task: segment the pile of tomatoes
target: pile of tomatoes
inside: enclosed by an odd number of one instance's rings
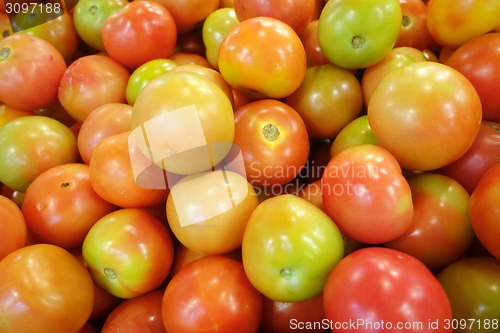
[[[146,332],[498,332],[500,328],[500,85],[500,2],[496,0],[266,0],[115,0],[43,1],[0,1],[0,317],[0,333]]]

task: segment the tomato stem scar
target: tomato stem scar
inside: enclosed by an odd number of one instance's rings
[[[353,37],[351,43],[354,49],[362,48],[363,47],[365,43],[365,39],[361,36],[357,36],[359,35]]]
[[[272,124],[266,124],[263,128],[263,134],[266,139],[267,140],[272,142],[277,140],[279,138],[280,134],[280,132],[277,126]]]
[[[8,58],[10,54],[10,50],[11,51],[9,47],[5,47],[0,50],[0,61],[2,61]]]

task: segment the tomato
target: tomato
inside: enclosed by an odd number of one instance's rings
[[[309,140],[306,126],[298,113],[287,104],[273,99],[264,99],[248,103],[235,111],[235,134],[234,143],[240,147],[243,156],[247,178],[252,185],[263,188],[286,184],[297,176],[307,161],[309,153]]]
[[[161,74],[166,73],[170,71],[179,64],[170,59],[154,59],[143,64],[133,71],[127,83],[126,90],[126,95],[127,103],[133,106],[138,95],[142,90],[151,80],[155,78]]]
[[[394,46],[399,34],[402,21],[402,12],[398,0],[339,0],[335,1],[328,1],[324,7],[319,18],[318,31],[318,39],[320,47],[327,58],[335,65],[346,68],[355,69],[368,67],[383,59]]]
[[[67,127],[56,120],[42,116],[27,116],[14,119],[0,129],[0,181],[14,190],[25,192],[28,186],[38,175],[52,167],[67,163],[76,162],[78,159],[78,152],[76,138],[72,131]]]
[[[118,61],[129,68],[136,68],[149,61],[159,58],[168,58],[173,52],[177,39],[177,32],[174,20],[166,8],[160,4],[150,1],[133,1],[110,15],[105,21],[101,31],[102,40],[105,50],[109,56]]]
[[[130,131],[112,135],[102,140],[94,149],[90,159],[89,166],[90,182],[97,194],[107,201],[117,206],[124,208],[138,208],[151,207],[165,202],[168,194],[166,187],[159,189],[143,188],[138,182],[131,161],[131,157],[135,148],[129,148],[129,141]],[[157,181],[163,181],[163,178]]]
[[[101,32],[105,21],[111,14],[126,6],[129,2],[125,0],[79,0],[74,7],[73,15],[75,28],[79,36],[87,45],[96,50],[101,51],[105,50],[102,40]]]
[[[221,73],[226,81],[233,87],[243,92],[251,98],[273,98],[277,99],[286,97],[296,90],[304,78],[307,66],[305,49],[299,37],[292,28],[282,21],[269,17],[255,17],[239,23],[228,32],[220,45],[218,65]]]
[[[69,252],[57,246],[48,244],[38,244],[24,247],[13,252],[0,261],[0,309],[2,316],[0,332],[14,332],[59,333],[76,332],[83,327],[87,321],[92,310],[94,292],[92,279],[89,273],[81,263]]]
[[[445,64],[457,70],[467,77],[477,91],[481,101],[484,120],[500,120],[500,89],[496,83],[500,74],[500,32],[493,32],[476,37],[465,43],[457,49],[446,59]]]
[[[0,234],[2,234],[3,241],[0,245],[0,261],[6,256],[12,252],[27,245],[28,236],[27,235],[27,228],[24,216],[16,203],[3,195],[0,195]]]
[[[248,219],[259,203],[255,192],[243,175],[225,170],[218,170],[213,172],[200,175],[195,175],[184,178],[172,187],[167,201],[166,208],[167,219],[172,231],[178,240],[185,246],[194,251],[206,254],[223,254],[237,249],[241,247],[243,235]]]
[[[122,65],[115,60],[107,56],[101,55],[90,55],[81,57],[74,61],[68,68],[61,79],[58,92],[58,99],[69,115],[77,121],[82,122],[92,110],[106,103],[126,103],[126,86],[130,76],[128,70]]]
[[[330,150],[330,157],[333,157],[342,151],[353,146],[365,144],[371,144],[376,145],[377,143],[369,124],[367,115],[362,115],[353,120],[342,129],[337,135],[334,139],[331,145]]]
[[[425,61],[415,62],[393,70],[381,79],[374,91],[370,100],[367,111],[369,123],[379,145],[390,151],[397,159],[403,168],[425,171],[440,168],[456,160],[464,154],[472,144],[479,130],[482,116],[481,102],[477,93],[471,83],[460,73],[451,67],[438,63]]]
[[[243,237],[242,248],[242,259],[246,274],[251,283],[265,296],[273,300],[290,302],[303,301],[318,295],[322,291],[327,277],[330,271],[343,256],[343,242],[341,233],[334,222],[321,210],[306,200],[290,194],[284,194],[262,201],[250,217]]]
[[[343,233],[357,241],[370,244],[375,244],[387,242],[401,236],[410,225],[413,213],[410,187],[401,173],[401,169],[397,161],[388,151],[381,147],[369,144],[363,144],[348,148],[338,153],[331,159],[323,173],[321,181],[321,187],[325,211],[335,222]]]
[[[473,242],[474,235],[469,216],[469,194],[458,182],[446,176],[434,173],[425,173],[407,179],[411,189],[414,211],[410,226],[400,237],[386,244],[387,247],[404,252],[413,256],[429,267],[443,267],[455,261],[464,255]]]
[[[77,163],[67,163],[47,170],[38,176],[27,188],[22,205],[22,210],[28,228],[39,240],[68,249],[81,246],[87,233],[95,222],[105,215],[116,209],[114,205],[106,201],[95,192],[90,183],[88,165]],[[79,205],[74,205],[75,201]]]
[[[402,19],[402,23],[399,34],[394,47],[406,46],[415,48],[422,51],[428,47],[432,38],[428,30],[427,23],[427,5],[421,0],[399,0],[403,16]]]
[[[466,153],[457,160],[438,170],[439,172],[456,180],[471,194],[482,177],[488,170],[500,162],[500,124],[495,122],[486,121],[482,121],[478,134],[473,143]]]
[[[106,138],[113,135],[130,131],[131,125],[132,106],[122,103],[106,103],[93,110],[84,120],[79,131],[77,139],[78,148],[82,159],[86,164],[89,164],[92,153],[97,145]]]
[[[5,104],[1,104],[0,107],[0,129],[11,120],[21,117],[26,116],[34,115],[35,113],[31,111],[28,111],[15,108]]]
[[[116,307],[107,317],[101,330],[101,333],[135,332],[142,332],[161,333],[166,332],[163,324],[162,315],[162,302],[164,293],[164,289],[155,289],[151,291],[132,299],[125,300]]]
[[[477,0],[473,1],[467,0],[459,0],[454,2],[451,7],[448,0],[430,0],[427,5],[428,9],[427,16],[427,24],[429,32],[434,40],[441,45],[454,49],[472,39],[496,29],[500,28],[498,17],[500,13],[500,2],[493,0]]]
[[[174,61],[180,65],[190,64],[194,64],[204,66],[210,68],[211,68],[211,66],[207,59],[203,56],[199,54],[195,53],[183,52],[177,52],[172,55],[171,55],[169,59]]]
[[[219,48],[224,38],[231,29],[239,23],[239,21],[233,7],[226,7],[224,8],[220,8],[210,13],[204,22],[202,28],[202,36],[204,45],[206,49],[205,55],[212,68],[218,70]]]
[[[453,328],[453,332],[485,332],[498,330],[500,326],[499,320],[500,316],[500,263],[492,257],[469,257],[457,261],[444,268],[437,277],[447,294],[450,301],[453,314],[453,320],[444,322],[448,326]]]
[[[326,316],[330,321],[332,331],[351,332],[452,332],[452,328],[444,328],[444,322],[452,320],[452,310],[447,296],[444,289],[434,275],[419,261],[411,256],[395,250],[378,247],[368,247],[353,252],[340,261],[333,269],[328,277],[324,291],[324,304]]]
[[[301,188],[298,192],[298,196],[309,201],[310,202],[320,209],[324,211],[324,207],[322,199],[321,184],[321,180],[319,179],[312,182]]]
[[[168,229],[158,218],[144,210],[132,208],[116,210],[108,214],[96,222],[85,237],[82,248],[82,253],[95,282],[113,295],[120,298],[133,298],[144,294],[158,287],[167,277],[170,271],[173,260],[173,243]]]
[[[326,57],[323,52],[319,45],[318,36],[318,30],[319,20],[315,19],[308,23],[308,24],[304,30],[299,36],[304,46],[306,52],[307,66],[310,67],[320,65],[329,64],[330,62]]]
[[[363,98],[361,89],[361,85],[353,73],[345,69],[330,64],[320,65],[321,66],[308,67],[305,77],[298,89],[286,98],[286,103],[299,113],[305,123],[309,137],[317,139],[329,139],[335,137],[341,129],[361,113],[363,104]]]
[[[251,18],[264,16],[278,19],[289,25],[297,34],[301,34],[305,29],[307,25],[312,19],[315,8],[315,0],[269,0],[265,1],[259,0],[234,0],[233,6],[237,17],[240,22]]]
[[[0,40],[0,100],[4,103],[16,108],[31,111],[48,106],[57,100],[57,90],[61,79],[67,67],[64,58],[58,50],[48,42],[40,38],[26,34],[16,34]]]
[[[140,151],[150,160],[169,172],[183,175],[192,174],[208,170],[221,161],[229,151],[234,137],[234,116],[231,102],[222,89],[210,79],[199,74],[187,72],[171,72],[161,75],[151,81],[147,85],[140,93],[133,107],[132,122],[133,134]],[[141,125],[148,138],[146,143],[144,135],[139,131]],[[151,157],[146,144],[153,150]],[[161,123],[163,127],[154,126]],[[164,93],[169,90],[169,94]]]
[[[169,282],[164,293],[162,304],[162,313],[165,330],[170,333],[199,332],[217,332],[221,333],[246,332],[257,332],[261,321],[262,313],[262,296],[250,283],[240,262],[223,256],[207,256],[190,263],[180,270]]]
[[[489,252],[498,259],[500,258],[500,247],[497,240],[500,233],[500,206],[498,205],[500,194],[500,164],[499,162],[483,175],[478,184],[472,193],[470,198],[469,209],[472,226],[478,239]]]

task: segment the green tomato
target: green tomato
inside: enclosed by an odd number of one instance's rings
[[[394,46],[399,34],[402,21],[402,11],[398,0],[337,0],[328,2],[323,9],[319,18],[318,29],[318,40],[320,47],[327,58],[335,65],[350,69],[366,68],[383,59]]]
[[[376,146],[377,142],[368,122],[368,118],[367,115],[362,115],[353,120],[342,129],[335,138],[332,143],[330,150],[330,156],[332,157],[336,155],[340,152],[348,148],[359,145],[366,144],[372,144]]]
[[[302,301],[314,297],[321,293],[330,271],[340,260],[343,256],[344,248],[342,235],[334,222],[321,210],[308,201],[297,196],[285,194],[268,199],[259,204],[250,217],[244,233],[242,245],[242,260],[245,271],[251,283],[265,296],[275,301],[288,302]]]

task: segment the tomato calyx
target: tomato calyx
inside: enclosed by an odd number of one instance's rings
[[[365,43],[365,40],[363,36],[362,36],[357,35],[352,38],[351,44],[354,49],[358,49],[363,47]]]
[[[6,60],[9,57],[11,50],[9,47],[5,47],[1,49],[0,50],[0,61]]]
[[[105,267],[103,270],[104,274],[108,279],[113,280],[117,278],[117,274],[115,270],[114,269],[109,267]]]
[[[265,139],[271,142],[275,141],[279,138],[280,134],[279,128],[276,125],[272,124],[266,124],[263,128],[263,134],[265,138]]]
[[[402,18],[402,26],[403,28],[407,28],[410,27],[412,22],[410,17],[409,17],[405,15],[403,15]]]
[[[293,268],[289,266],[284,266],[280,271],[280,276],[286,280],[290,280],[294,277],[295,273],[294,275],[295,272]]]

